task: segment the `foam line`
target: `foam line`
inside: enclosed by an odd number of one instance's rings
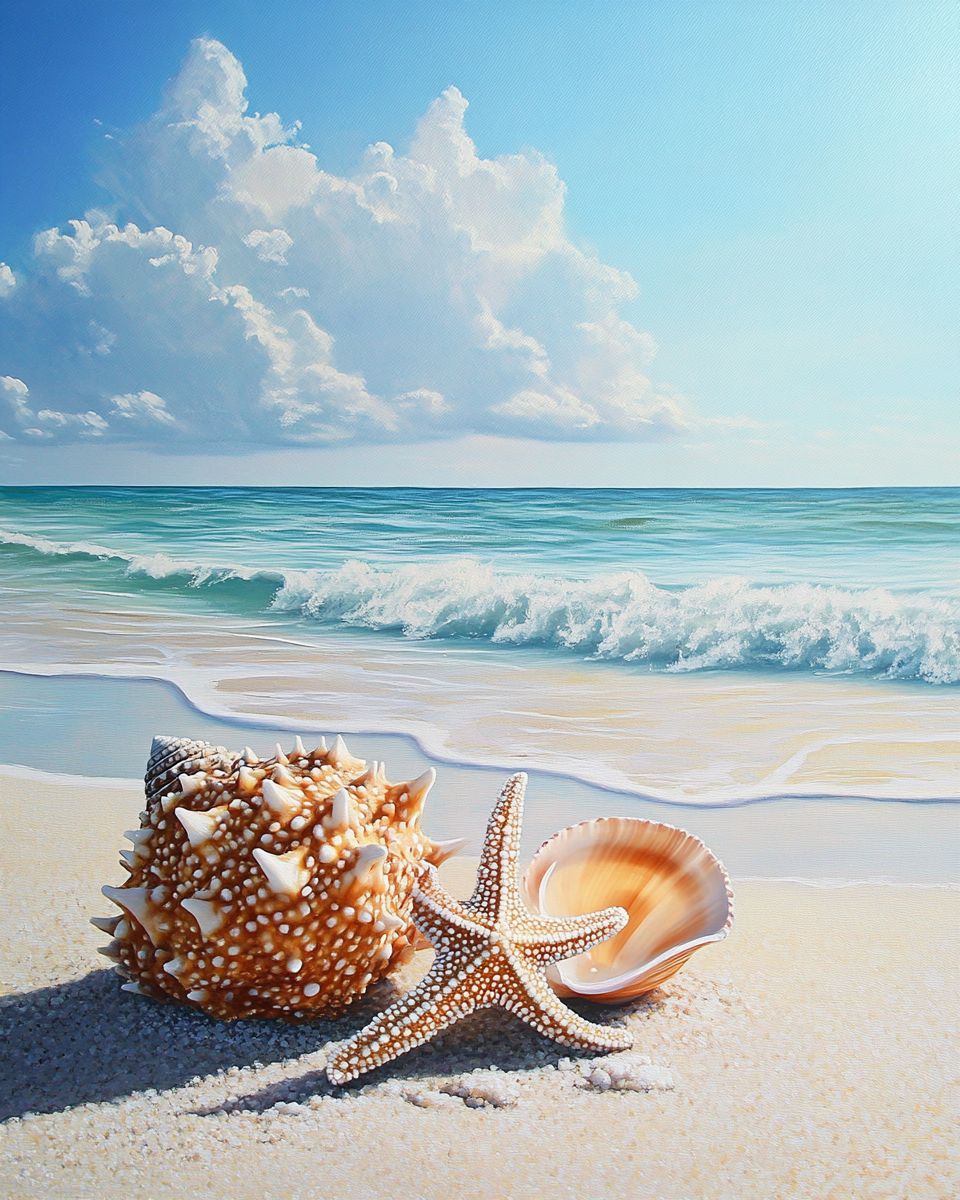
[[[854,879],[834,877],[820,878],[797,876],[732,876],[733,884],[750,883],[792,883],[824,890],[832,890],[845,889],[864,885],[928,890],[933,889],[960,891],[960,881],[927,883],[904,881],[885,876]]]
[[[246,590],[250,613],[263,612],[267,588],[269,610],[306,617],[326,624],[395,632],[414,639],[480,639],[501,647],[532,646],[585,657],[643,664],[668,672],[755,668],[853,673],[938,684],[960,683],[960,601],[878,588],[859,590],[807,583],[761,585],[741,577],[716,578],[680,589],[659,587],[640,571],[607,572],[585,580],[534,574],[508,575],[469,557],[382,569],[363,561],[348,561],[335,570],[278,570],[239,564],[180,561],[163,554],[126,554],[88,542],[66,543],[0,530],[0,539],[44,555],[77,556],[122,567],[128,582],[142,577],[174,587],[211,588],[228,584]]]
[[[281,730],[308,737],[340,733],[346,736],[388,736],[409,739],[427,759],[438,764],[510,773],[517,769],[517,759],[508,756],[501,760],[485,756],[463,757],[449,754],[441,743],[396,723],[358,723],[349,719],[336,722],[336,730],[329,724],[276,715],[263,716],[226,708],[205,695],[202,700],[190,691],[193,685],[202,690],[204,680],[150,674],[118,664],[97,672],[67,664],[20,664],[13,668],[0,664],[0,673],[53,678],[64,676],[92,679],[118,679],[159,683],[172,689],[188,709],[238,730]],[[830,792],[814,788],[778,788],[769,786],[769,779],[779,780],[776,771],[756,785],[717,787],[710,796],[689,796],[670,789],[642,789],[614,770],[605,777],[595,772],[589,775],[526,757],[522,769],[546,778],[573,779],[601,792],[667,805],[681,809],[703,810],[737,808],[778,800],[867,801],[879,803],[938,804],[960,804],[956,793],[906,797],[871,793],[865,789]]]

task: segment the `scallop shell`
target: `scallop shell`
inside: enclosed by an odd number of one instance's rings
[[[553,916],[571,916],[619,905],[628,911],[628,923],[620,933],[582,954],[554,965],[547,974],[558,996],[576,995],[606,1004],[622,1003],[654,989],[677,972],[698,947],[726,938],[733,922],[733,893],[724,867],[699,839],[683,830],[656,822],[627,818],[599,818],[564,829],[541,847],[523,877],[524,901],[534,911]]]
[[[249,748],[239,755],[201,741],[155,737],[145,779],[146,805],[140,828],[125,834],[133,846],[120,857],[130,876],[121,887],[104,887],[102,892],[122,910],[122,915],[92,922],[115,939],[101,952],[118,963],[126,991],[183,1002],[221,1019],[275,1016],[288,1018],[340,1012],[375,981],[412,956],[416,933],[410,921],[412,889],[424,860],[437,865],[465,843],[434,843],[419,830],[420,815],[436,773],[431,769],[414,781],[390,784],[381,765],[353,758],[340,736],[329,752],[324,744],[308,753],[299,738],[288,756],[278,745],[276,756],[262,762]]]

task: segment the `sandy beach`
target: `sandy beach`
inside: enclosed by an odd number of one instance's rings
[[[394,994],[389,984],[341,1022],[222,1024],[124,993],[95,948],[104,940],[87,922],[107,909],[98,888],[123,878],[115,856],[142,803],[137,790],[110,780],[84,783],[0,770],[4,1067],[0,1089],[0,1186],[11,1197],[137,1196],[338,1197],[749,1197],[953,1197],[960,1191],[957,1019],[960,952],[960,894],[952,890],[869,886],[823,890],[790,883],[735,883],[738,921],[728,941],[703,949],[668,985],[627,1009],[590,1009],[591,1019],[625,1022],[634,1035],[634,1052],[650,1058],[642,1090],[606,1090],[588,1060],[542,1039],[508,1015],[490,1011],[462,1023],[435,1042],[342,1090],[325,1082],[326,1046],[346,1036]],[[447,886],[465,895],[474,859],[448,866]],[[427,968],[432,952],[424,951],[395,983],[403,991]]]
[[[0,179],[0,810],[0,1200],[960,1200],[960,490],[956,473],[956,311],[955,133],[944,47],[956,44],[956,2],[714,0],[500,4],[446,0],[261,3],[36,0],[4,6],[0,110],[31,137],[6,139],[14,165]]]

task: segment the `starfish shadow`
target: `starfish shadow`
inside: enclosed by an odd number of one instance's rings
[[[262,1112],[279,1103],[306,1103],[318,1095],[348,1100],[382,1084],[401,1080],[411,1084],[470,1072],[478,1068],[494,1068],[506,1074],[557,1065],[562,1058],[574,1059],[595,1057],[594,1053],[568,1048],[540,1035],[527,1024],[501,1009],[491,1008],[473,1013],[422,1046],[386,1063],[343,1085],[331,1084],[322,1070],[310,1072],[295,1078],[282,1080],[224,1104],[193,1110],[196,1115],[209,1115],[240,1110]],[[587,1019],[603,1025],[623,1025],[625,1011],[575,1000],[571,1006]],[[349,1036],[355,1029],[340,1032],[339,1037]]]

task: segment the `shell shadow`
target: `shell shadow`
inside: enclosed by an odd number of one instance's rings
[[[121,993],[117,975],[110,969],[95,971],[73,982],[0,997],[0,1043],[4,1048],[4,1069],[0,1074],[0,1121],[28,1113],[49,1113],[86,1103],[108,1102],[150,1089],[161,1091],[184,1086],[194,1079],[229,1069],[294,1059],[319,1049],[326,1041],[343,1039],[398,997],[396,987],[384,981],[341,1018],[298,1022],[260,1021],[221,1022],[187,1008]]]
[[[291,1023],[261,1020],[221,1022],[190,1009],[121,993],[115,972],[98,970],[72,982],[0,998],[0,1039],[4,1046],[4,1070],[0,1076],[0,1121],[30,1113],[52,1113],[82,1104],[117,1101],[137,1092],[171,1090],[224,1070],[295,1060],[354,1033],[401,994],[392,981],[382,981],[341,1017]],[[192,1111],[205,1114],[243,1108],[261,1112],[281,1101],[299,1102],[320,1094],[349,1098],[368,1086],[399,1078],[412,1080],[455,1074],[493,1065],[506,1072],[527,1070],[584,1055],[544,1038],[514,1016],[495,1008],[472,1014],[430,1042],[340,1088],[329,1084],[323,1071],[306,1069],[302,1076],[277,1082],[225,1104]],[[592,1022],[618,1024],[634,1007],[617,1010],[576,1000],[571,1006]]]

